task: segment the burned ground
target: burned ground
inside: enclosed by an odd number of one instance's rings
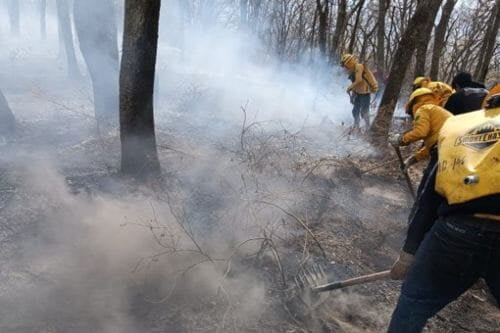
[[[1,146],[0,216],[0,327],[2,332],[252,332],[296,332],[321,331],[344,332],[383,332],[398,297],[400,282],[385,281],[333,292],[327,301],[311,315],[297,296],[294,278],[301,267],[313,263],[323,263],[332,279],[341,279],[387,269],[396,257],[403,240],[410,201],[402,178],[390,152],[383,156],[376,155],[362,137],[351,135],[342,124],[325,121],[292,129],[282,122],[243,121],[245,113],[239,109],[240,120],[234,123],[198,107],[217,97],[203,90],[185,106],[193,90],[180,85],[179,99],[161,101],[158,122],[159,155],[164,169],[163,180],[144,188],[118,175],[119,146],[117,132],[97,134],[91,115],[91,107],[82,87],[65,87],[60,84],[55,97],[29,76],[7,90],[19,121],[19,135],[14,141]],[[500,317],[484,287],[480,284],[441,313],[429,325],[429,332],[498,332]],[[250,118],[251,109],[242,105]]]

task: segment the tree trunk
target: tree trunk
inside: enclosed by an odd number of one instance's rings
[[[347,0],[339,0],[337,15],[336,22],[335,33],[333,37],[332,44],[332,52],[334,60],[338,60],[342,51],[340,45],[341,47],[341,42],[343,38],[347,24]]]
[[[41,37],[44,41],[46,38],[46,13],[47,1],[45,0],[40,0],[39,6],[40,18],[40,31]]]
[[[355,45],[358,27],[359,27],[359,23],[361,12],[363,8],[365,0],[360,0],[358,4],[359,7],[358,7],[357,11],[354,25],[350,41],[348,48],[348,53],[353,53]]]
[[[488,73],[489,65],[493,56],[497,44],[496,41],[497,37],[500,26],[500,0],[496,0],[494,8],[494,15],[492,15],[492,19],[490,20],[490,24],[486,33],[484,42],[484,46],[480,52],[481,56],[477,65],[475,75],[476,79],[480,81],[485,81],[486,77]]]
[[[447,0],[443,8],[440,20],[435,32],[432,59],[431,65],[430,76],[433,80],[437,80],[439,74],[440,60],[444,47],[444,43],[446,32],[452,12],[457,1],[458,0]]]
[[[429,41],[431,37],[434,26],[434,23],[439,7],[434,16],[429,16],[427,21],[423,23],[423,25],[418,28],[422,29],[421,34],[416,42],[416,59],[414,77],[425,76],[426,73],[425,68],[427,56],[427,52]],[[442,0],[438,0],[439,4],[441,4]]]
[[[411,61],[415,48],[419,40],[425,37],[425,28],[428,23],[432,25],[439,9],[442,0],[422,0],[417,7],[415,13],[411,18],[407,27],[399,43],[394,57],[395,61],[392,64],[387,83],[377,114],[370,131],[370,138],[373,143],[381,144],[385,143],[389,132],[395,107],[397,103],[408,65]]]
[[[15,118],[8,104],[6,99],[1,90],[0,91],[0,136],[9,137],[14,134],[16,129],[16,125]]]
[[[316,1],[317,5],[316,8],[318,15],[319,22],[318,33],[318,39],[320,51],[322,56],[326,58],[327,42],[328,21],[329,17],[329,1],[325,0],[322,4],[321,0]]]
[[[80,76],[78,68],[73,40],[73,35],[70,17],[69,5],[68,0],[56,0],[57,8],[57,12],[59,23],[60,34],[63,39],[63,42],[67,60],[68,77],[72,78],[77,78]]]
[[[161,0],[125,0],[125,18],[123,42],[123,51],[120,74],[120,128],[121,150],[121,173],[140,179],[148,178],[159,174],[160,170],[155,136],[153,98],[160,6]]]
[[[10,28],[11,34],[18,36],[20,32],[20,15],[19,0],[8,0],[8,8],[10,24]]]
[[[103,126],[106,128],[114,128],[118,126],[118,93],[119,89],[118,82],[119,60],[116,22],[113,18],[115,17],[115,8],[112,0],[75,0],[74,9],[74,13],[75,29],[78,37],[80,49],[86,63],[92,81],[94,101],[94,110],[98,126]]]
[[[390,3],[390,0],[379,0],[378,5],[379,5],[378,9],[377,28],[377,50],[376,57],[377,71],[382,78],[385,74],[385,51],[384,47],[385,35],[385,21],[386,13]]]

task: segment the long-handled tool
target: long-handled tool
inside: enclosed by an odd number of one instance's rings
[[[302,270],[296,277],[296,283],[299,288],[303,290],[301,297],[304,302],[311,308],[314,309],[328,299],[328,294],[323,292],[344,288],[350,286],[358,285],[385,279],[389,278],[390,274],[390,270],[383,271],[365,275],[345,280],[330,282],[328,282],[327,276],[321,266],[317,265]]]
[[[394,148],[400,163],[400,168],[404,176],[409,189],[410,193],[414,200],[416,200],[416,195],[410,178],[408,173],[405,169],[405,164],[400,148],[396,145],[392,145]]]
[[[321,292],[334,290],[339,289],[346,287],[372,282],[380,280],[387,279],[390,275],[390,270],[389,270],[379,272],[365,275],[345,280],[332,282],[312,287],[312,292]]]

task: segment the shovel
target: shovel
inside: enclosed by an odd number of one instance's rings
[[[393,145],[399,161],[401,170],[404,176],[409,189],[411,195],[414,200],[416,200],[416,195],[414,190],[413,185],[407,171],[405,171],[405,165],[400,148],[396,145]]]

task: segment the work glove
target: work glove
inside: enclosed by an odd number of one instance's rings
[[[415,156],[413,155],[409,157],[404,161],[404,165],[403,172],[406,173],[407,173],[410,166],[418,162]]]
[[[401,251],[401,252],[398,258],[393,265],[391,269],[390,274],[391,279],[396,280],[404,280],[404,279],[410,268],[413,261],[414,256],[411,254]]]
[[[390,135],[389,136],[388,141],[391,145],[396,146],[400,146],[402,143],[402,135],[400,134],[392,134]]]

